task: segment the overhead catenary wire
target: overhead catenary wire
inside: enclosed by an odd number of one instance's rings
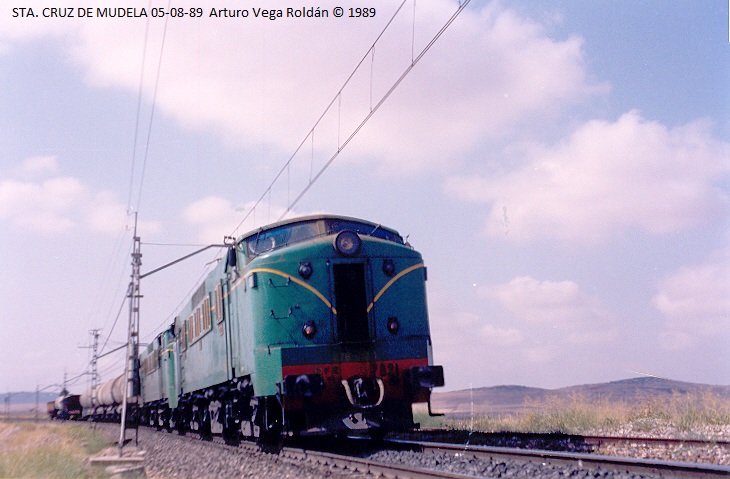
[[[135,119],[135,123],[133,140],[132,159],[129,185],[128,190],[127,212],[130,213],[132,210],[132,200],[134,188],[134,175],[136,166],[137,146],[139,135],[141,116],[145,70],[150,23],[150,18],[148,17],[146,22],[143,43],[142,57],[138,87],[137,108]],[[151,0],[147,6],[151,7]]]
[[[247,212],[244,217],[234,229],[231,235],[234,236],[236,231],[241,227],[251,214],[255,214],[255,210],[261,202],[270,192],[281,176],[287,169],[297,154],[323,120],[327,114],[336,102],[340,101],[342,92],[347,86],[353,78],[360,67],[367,59],[371,51],[383,36],[398,15],[407,0],[402,1],[390,19],[365,54],[357,64],[348,77],[310,129],[308,134],[304,138],[297,147],[294,152],[281,168],[255,203]],[[310,183],[316,181],[315,177]]]
[[[312,142],[312,158],[314,149],[314,132],[336,103],[337,105],[337,148],[324,165],[316,174],[312,175],[313,158],[310,165],[310,179],[292,202],[290,199],[290,179],[287,173],[287,203],[286,208],[276,221],[284,219],[351,141],[398,87],[415,66],[431,48],[466,7],[471,0],[460,1],[458,8],[420,52],[416,56],[415,41],[416,4],[413,0],[413,24],[411,32],[411,61],[401,74],[373,107],[372,91],[375,56],[375,48],[401,11],[407,0],[403,0],[375,40],[310,129],[307,134],[278,172],[261,195],[230,234],[234,235],[252,214],[255,218],[256,210],[265,197],[270,196],[272,190],[284,172],[289,172],[291,163],[308,140]],[[342,135],[341,129],[342,119],[342,100],[343,92],[360,68],[369,57],[370,59],[370,109],[363,119],[349,134]]]
[[[126,275],[126,273],[123,268],[117,280],[116,288],[112,297],[116,297],[119,293]],[[111,303],[105,317],[107,318],[101,328],[98,329],[102,330],[105,329],[113,312],[114,304],[115,303]],[[115,258],[121,250],[123,236],[120,238],[119,247],[114,254]],[[124,258],[128,257],[132,250],[132,246],[131,244]],[[127,233],[126,227],[124,233]]]
[[[163,246],[186,247],[202,247],[207,246],[206,244],[198,243],[159,243],[145,242],[141,242],[142,245],[151,246]]]
[[[140,209],[146,167],[149,154],[150,142],[152,134],[152,129],[156,107],[156,103],[160,79],[160,75],[162,68],[162,62],[169,19],[171,15],[166,15],[164,24],[155,80],[149,121],[146,141],[139,186],[136,212]],[[170,11],[171,0],[168,0],[167,11]]]
[[[159,87],[160,75],[169,17],[167,15],[164,24],[153,93],[150,116],[148,124],[147,133],[137,196],[136,206],[131,203],[134,189],[134,177],[136,162],[136,158],[142,112],[141,108],[143,95],[146,59],[148,48],[150,19],[148,18],[146,23],[139,83],[138,87],[137,110],[133,143],[133,149],[127,209],[129,215],[132,211],[139,211],[142,195],[147,162],[148,161],[157,96]],[[129,289],[122,302],[109,332],[100,351],[102,353],[113,333],[129,294]],[[168,11],[172,2],[168,1]]]
[[[194,283],[187,293],[183,295],[179,303],[167,317],[152,328],[150,333],[144,334],[143,339],[149,339],[156,335],[160,328],[170,322],[174,317],[177,312],[181,310],[183,306],[190,298],[193,293],[199,286],[199,285],[210,272],[211,264],[209,264],[203,271],[198,279]]]
[[[103,353],[105,348],[111,337],[124,306],[127,300],[127,296],[125,296],[121,304],[114,321],[108,334],[102,346],[99,350],[99,354]]]
[[[343,143],[339,146],[337,150],[296,198],[286,209],[278,220],[282,220],[308,191],[324,172],[334,161],[342,151],[358,133],[397,88],[410,72],[443,34],[468,4],[471,0],[467,0],[460,4],[457,10],[437,33],[413,60],[400,76],[392,85],[380,100],[371,110]],[[414,26],[415,24],[415,7],[414,9]],[[415,25],[414,27],[414,39],[415,37]],[[375,49],[375,43],[371,48]]]
[[[124,243],[124,238],[127,233],[126,224],[126,217],[124,223],[124,225],[118,234],[112,249],[112,253],[108,255],[107,262],[102,274],[103,279],[103,284],[99,287],[95,289],[95,300],[91,307],[89,314],[89,321],[92,322],[100,313],[101,305],[104,301],[110,287],[112,281],[115,261],[118,259]],[[120,271],[119,280],[123,280],[124,273]],[[111,296],[116,298],[116,292]],[[116,285],[118,290],[119,284]]]
[[[142,55],[138,86],[136,111],[132,147],[132,154],[128,189],[127,210],[127,217],[129,217],[134,209],[132,201],[134,190],[135,174],[137,158],[137,153],[142,113],[142,105],[145,75],[145,70],[149,39],[150,19],[148,16],[145,26],[145,31],[143,41]],[[113,333],[124,306],[127,300],[127,291],[118,310],[112,325],[101,348],[99,350],[100,355],[103,352]],[[140,184],[137,204],[140,201],[142,188],[142,178]],[[145,153],[144,163],[146,166],[146,159],[148,148],[146,148]],[[121,284],[122,277],[117,285],[117,292]],[[126,233],[128,229],[125,221],[125,227],[124,232]],[[108,321],[108,318],[101,330],[105,328]],[[150,0],[147,6],[151,8],[151,0]],[[109,318],[113,304],[107,316]],[[149,146],[149,137],[146,143]],[[143,167],[142,177],[144,174],[144,169]],[[150,131],[148,128],[148,138]],[[129,251],[131,254],[132,246]]]

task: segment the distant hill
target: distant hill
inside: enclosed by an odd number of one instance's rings
[[[432,404],[434,410],[457,416],[475,414],[513,414],[536,409],[550,399],[564,400],[576,397],[584,401],[601,401],[634,403],[650,398],[659,398],[665,396],[709,393],[719,398],[730,399],[730,386],[717,386],[691,383],[651,377],[639,377],[605,383],[574,386],[557,389],[547,389],[519,386],[495,386],[433,394]]]
[[[432,402],[433,410],[457,416],[475,414],[513,414],[539,408],[551,399],[564,400],[576,397],[584,401],[604,401],[629,403],[636,403],[649,398],[658,398],[676,395],[709,393],[717,397],[730,400],[730,386],[717,386],[676,381],[652,377],[639,377],[603,383],[574,386],[556,389],[547,389],[513,385],[485,387],[441,393],[434,392]],[[14,409],[28,405],[36,406],[36,392],[0,393],[0,414],[4,411],[5,399],[10,394],[9,406]],[[57,397],[57,393],[41,392],[38,399],[41,409],[45,410],[45,404]]]
[[[18,404],[35,404],[36,400],[36,392],[10,392],[8,393],[0,393],[0,408],[7,403],[11,405]],[[58,396],[58,392],[48,393],[50,392],[42,392],[38,393],[38,402],[44,404],[54,399]]]

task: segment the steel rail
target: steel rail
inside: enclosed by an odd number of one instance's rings
[[[628,436],[606,435],[596,435],[573,433],[563,435],[569,437],[581,438],[593,442],[624,442],[628,441],[633,442],[670,443],[682,443],[696,445],[713,445],[730,446],[730,441],[718,439],[667,438],[652,436]],[[456,432],[470,435],[475,434],[483,435],[487,437],[494,436],[511,436],[533,438],[540,438],[551,439],[555,437],[557,433],[522,432],[516,431],[483,432],[464,430],[457,430],[445,428],[422,428],[411,432],[411,434],[427,435],[430,434],[452,434]]]
[[[411,467],[400,464],[383,462],[325,452],[292,448],[282,448],[279,455],[288,459],[312,462],[319,465],[346,471],[358,472],[364,474],[369,474],[375,477],[422,479],[475,479],[475,476],[452,473],[438,470]]]
[[[730,476],[730,467],[720,465],[633,458],[582,453],[575,453],[483,446],[474,446],[401,440],[397,439],[388,439],[384,442],[402,446],[410,446],[418,448],[425,452],[433,453],[444,452],[451,454],[469,455],[475,458],[510,459],[516,459],[544,464],[563,465],[577,465],[578,467],[597,466],[625,471],[641,473],[671,474],[671,477],[701,478]]]
[[[591,436],[587,435],[583,437],[586,443],[599,446],[603,444],[627,443],[644,444],[679,445],[708,446],[715,446],[730,447],[730,441],[722,440],[711,440],[693,439],[671,438],[628,436],[624,437],[620,436]]]

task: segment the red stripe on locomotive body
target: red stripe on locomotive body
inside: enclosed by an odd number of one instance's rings
[[[321,395],[312,400],[316,403],[326,403],[338,401],[344,398],[344,389],[341,383],[343,379],[347,380],[353,377],[374,378],[381,378],[385,387],[385,399],[404,399],[404,390],[406,386],[403,374],[412,367],[419,366],[428,366],[428,358],[414,358],[410,359],[391,360],[368,362],[355,362],[300,365],[282,366],[282,376],[309,374],[320,374],[324,380],[325,386]]]

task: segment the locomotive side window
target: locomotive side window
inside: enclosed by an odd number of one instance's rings
[[[202,312],[202,333],[206,332],[211,329],[211,314],[210,301],[208,297],[206,297],[203,302],[202,309],[201,314]]]
[[[188,345],[192,344],[195,338],[194,337],[194,326],[193,315],[190,315],[190,316],[186,322],[186,329],[188,341],[187,342]]]
[[[223,321],[223,303],[222,286],[219,282],[215,287],[214,302],[215,302],[214,307],[216,322],[219,323]]]
[[[180,338],[181,346],[181,350],[186,350],[188,345],[187,328],[187,321],[182,321],[180,326],[180,330],[177,331],[178,337]],[[177,325],[179,322],[179,317],[175,321]]]
[[[194,310],[185,323],[187,342],[186,347],[191,345],[212,329],[213,319],[213,310],[218,309],[218,312],[223,308],[217,306],[218,302],[211,308],[210,296],[206,296]],[[223,313],[215,312],[216,317]],[[217,290],[219,295],[222,296],[222,291]]]

